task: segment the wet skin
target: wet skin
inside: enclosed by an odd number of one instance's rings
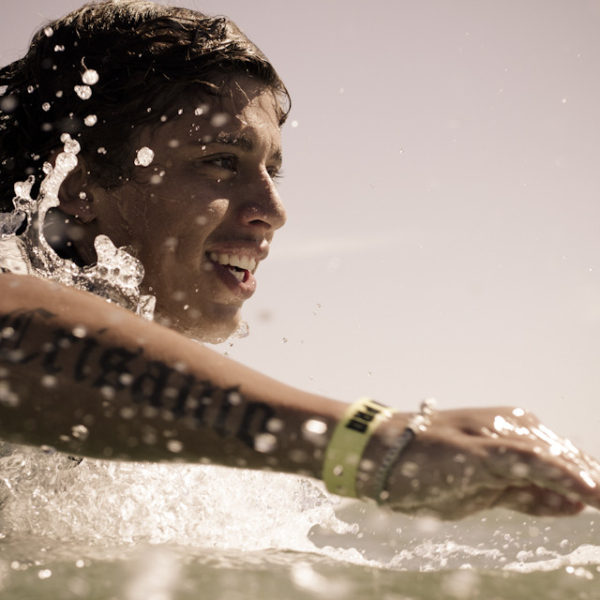
[[[133,142],[135,149],[150,148],[154,154],[151,164],[136,166],[133,178],[117,188],[106,190],[90,180],[85,183],[86,199],[80,200],[77,176],[67,181],[61,195],[61,210],[78,215],[86,222],[84,239],[78,242],[80,253],[91,262],[93,238],[100,233],[107,234],[116,245],[129,247],[145,268],[143,291],[157,296],[157,320],[181,332],[206,341],[217,341],[230,335],[239,325],[241,304],[253,294],[256,284],[254,272],[258,263],[266,258],[274,232],[285,223],[285,212],[274,182],[281,165],[281,142],[276,101],[272,91],[246,77],[238,77],[225,86],[222,96],[183,102],[179,112],[160,124],[143,128]],[[240,263],[247,268],[230,269],[221,262]]]

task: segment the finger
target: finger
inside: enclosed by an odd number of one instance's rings
[[[551,490],[540,488],[534,485],[530,485],[525,487],[509,487],[497,498],[494,506],[506,508],[535,516],[564,516],[573,515],[578,513],[586,506],[581,502],[575,501],[566,496]]]
[[[536,484],[563,494],[574,500],[580,500],[590,505],[600,509],[600,469],[597,462],[580,451],[559,453],[554,449],[550,456],[537,453],[533,462],[530,479]]]
[[[519,488],[530,485],[553,492],[568,498],[573,502],[583,502],[600,510],[600,469],[597,462],[576,449],[561,452],[556,444],[549,446],[545,441],[540,439],[538,444],[533,445],[527,440],[504,440],[499,440],[490,460],[486,461],[490,472],[505,479],[509,485]]]

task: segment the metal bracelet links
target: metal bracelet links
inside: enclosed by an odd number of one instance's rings
[[[435,410],[436,403],[434,399],[426,399],[421,404],[419,413],[412,416],[403,432],[385,454],[381,463],[374,477],[375,483],[374,487],[375,493],[375,499],[378,504],[383,504],[389,498],[389,492],[386,490],[387,482],[391,468],[397,461],[400,456],[420,431],[421,432],[425,431],[431,424],[431,418]]]

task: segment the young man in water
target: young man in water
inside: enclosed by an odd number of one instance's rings
[[[156,296],[156,319],[154,323],[93,295],[37,277],[7,273],[0,275],[0,438],[13,442],[51,446],[65,452],[94,457],[137,460],[205,460],[224,465],[298,473],[324,479],[331,492],[373,499],[396,510],[454,518],[497,505],[534,514],[573,514],[587,504],[600,508],[600,468],[596,462],[556,436],[521,408],[433,411],[427,406],[418,415],[396,412],[368,399],[349,405],[288,387],[217,354],[189,338],[210,342],[225,338],[238,328],[242,304],[254,293],[258,264],[267,257],[274,233],[285,223],[285,212],[274,182],[282,162],[280,130],[287,113],[287,91],[273,68],[259,50],[229,21],[134,0],[88,5],[37,33],[27,56],[0,71],[0,198],[11,211],[12,184],[33,175],[38,184],[43,178],[42,164],[56,161],[66,132],[82,146],[77,163],[60,189],[60,205],[49,220],[48,235],[58,252],[82,266],[96,262],[95,237],[102,234],[137,257],[145,267],[142,292]]]

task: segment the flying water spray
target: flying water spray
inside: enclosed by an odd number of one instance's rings
[[[44,234],[44,226],[47,214],[51,208],[59,206],[58,190],[69,174],[77,166],[80,144],[64,133],[61,139],[64,145],[63,150],[56,158],[55,164],[45,163],[44,168],[45,177],[41,182],[37,198],[32,198],[31,193],[35,180],[32,175],[26,181],[15,183],[14,211],[0,215],[0,269],[19,274],[27,274],[58,282],[64,285],[91,292],[109,301],[124,307],[147,319],[153,319],[155,296],[141,294],[139,287],[144,275],[144,269],[141,263],[123,248],[117,248],[106,235],[98,235],[93,243],[98,257],[96,264],[80,267],[71,260],[60,257],[48,242]]]

